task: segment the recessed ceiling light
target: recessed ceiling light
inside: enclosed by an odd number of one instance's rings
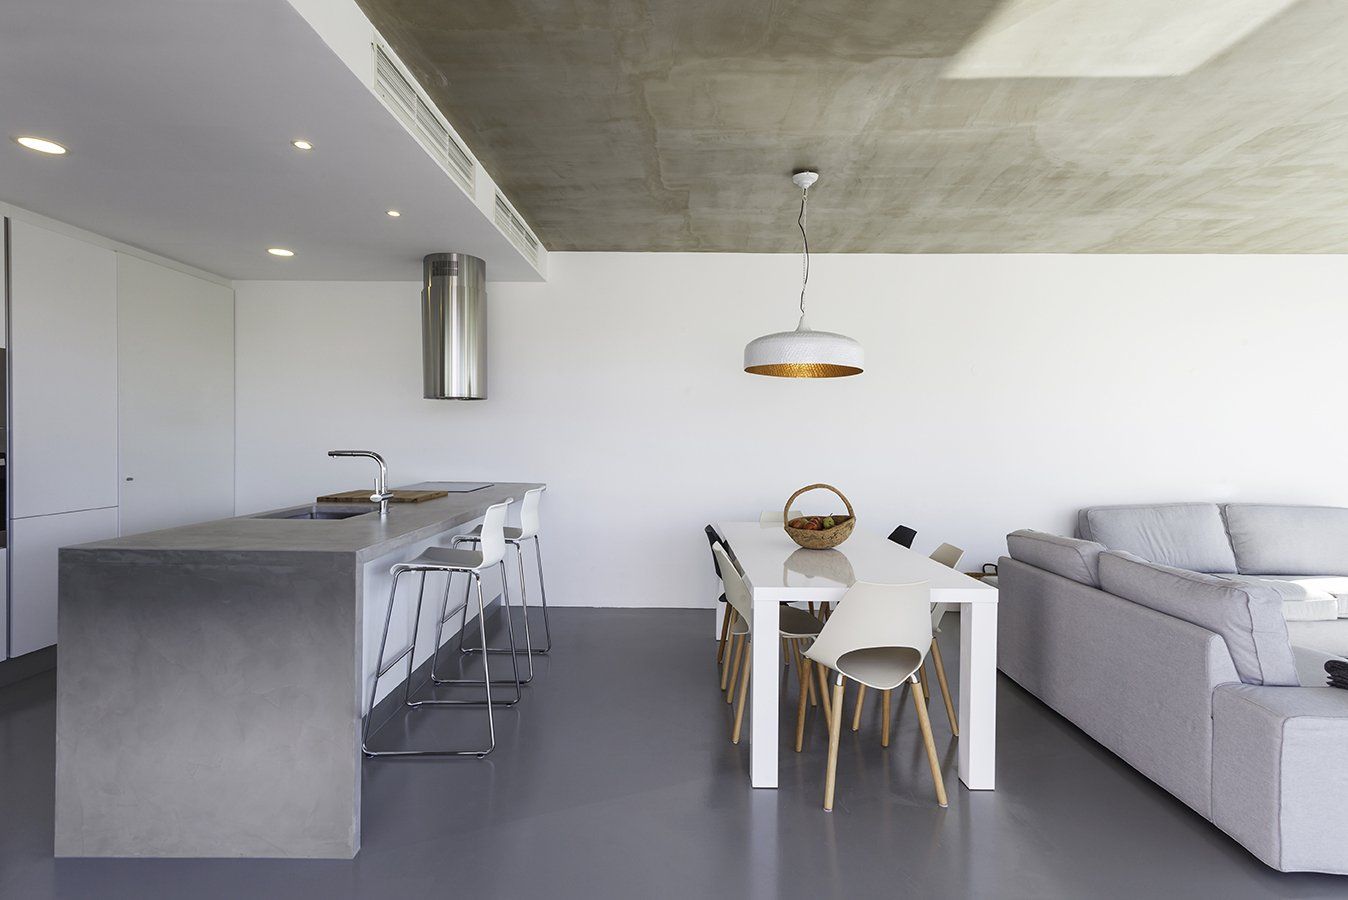
[[[294,257],[294,251],[286,248],[277,247],[268,248],[268,253],[275,256],[282,257]]]
[[[387,210],[387,215],[390,217],[396,218],[401,216],[400,210],[392,209]]]
[[[308,151],[313,149],[313,144],[306,140],[298,139],[292,141],[292,146],[299,150]]]
[[[15,138],[16,142],[26,148],[49,155],[63,155],[67,153],[67,148],[55,142],[35,136],[20,136]]]

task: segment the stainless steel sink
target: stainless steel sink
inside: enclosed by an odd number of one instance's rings
[[[353,506],[324,503],[298,507],[252,516],[259,519],[310,520],[339,520],[378,512],[374,506]]]

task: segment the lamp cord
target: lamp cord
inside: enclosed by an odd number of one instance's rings
[[[809,276],[809,268],[810,264],[808,238],[806,226],[806,219],[808,187],[802,189],[802,200],[800,213],[798,217],[798,225],[802,233],[803,247],[803,277],[800,298],[800,312],[803,321],[805,313],[805,294]]]

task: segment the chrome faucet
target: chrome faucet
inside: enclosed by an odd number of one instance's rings
[[[379,453],[367,450],[332,450],[328,452],[328,457],[363,457],[373,459],[379,466],[374,492],[369,499],[380,504],[380,518],[387,517],[389,500],[395,495],[387,489],[386,481],[387,477],[387,467],[385,461]]]

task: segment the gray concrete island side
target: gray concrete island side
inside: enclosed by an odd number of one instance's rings
[[[378,512],[332,521],[241,517],[83,545],[60,550],[55,837],[55,856],[352,858],[360,848],[361,724],[387,599],[389,566],[447,540],[480,517],[487,506],[507,498],[520,499],[534,484],[500,483],[479,490],[415,504],[391,503],[386,520]],[[404,646],[410,633],[412,603],[400,634],[391,631],[389,647]],[[396,688],[396,669],[381,681],[381,694]]]

